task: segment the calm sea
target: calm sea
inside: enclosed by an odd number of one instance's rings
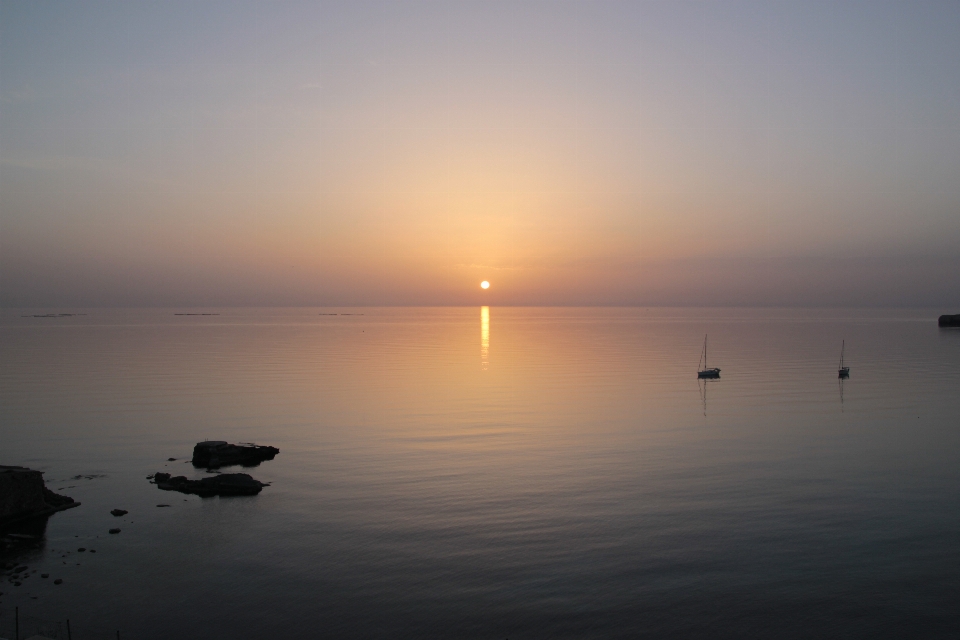
[[[494,308],[214,309],[219,315],[174,315],[191,309],[88,310],[78,317],[22,317],[50,311],[4,310],[0,323],[0,462],[45,470],[48,486],[84,503],[49,519],[44,544],[15,559],[41,571],[17,587],[0,581],[0,617],[19,605],[21,614],[73,622],[76,628],[120,629],[123,639],[352,638],[480,638],[959,637],[960,623],[960,330],[938,329],[934,310],[564,309]],[[203,499],[159,490],[145,479],[156,470],[203,477],[187,463],[194,444],[203,438],[277,445],[282,453],[248,472],[271,485],[256,497]],[[696,366],[707,332],[710,365],[722,368],[721,380],[697,383]],[[836,372],[843,339],[851,376],[841,383]],[[109,515],[114,507],[130,510],[122,519]]]

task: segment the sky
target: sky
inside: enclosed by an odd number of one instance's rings
[[[960,2],[732,1],[489,0],[294,2],[60,2],[0,0],[0,307],[449,305],[928,306],[960,310]]]

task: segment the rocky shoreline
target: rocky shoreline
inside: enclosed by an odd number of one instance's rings
[[[96,549],[85,546],[101,538],[113,538],[123,531],[130,535],[126,525],[132,525],[134,521],[129,518],[133,504],[127,508],[114,508],[102,514],[114,524],[123,526],[104,527],[100,534],[75,535],[75,544],[85,545],[69,549],[58,544],[56,549],[46,547],[46,529],[49,516],[56,512],[80,506],[80,502],[50,490],[45,485],[43,472],[20,466],[0,466],[0,605],[7,597],[20,604],[46,597],[51,592],[46,589],[68,589],[77,582],[67,574],[100,557]],[[222,441],[204,441],[196,444],[192,461],[194,467],[205,467],[216,475],[195,479],[160,471],[148,477],[159,489],[207,498],[214,496],[255,496],[269,483],[261,482],[244,473],[221,473],[212,469],[229,465],[255,466],[265,460],[272,460],[279,452],[278,448],[245,443],[232,444]],[[77,475],[67,480],[58,490],[74,488],[65,484],[71,480],[100,478],[104,475]],[[156,508],[170,508],[173,504],[155,504]],[[169,457],[166,462],[175,462],[177,458]]]
[[[29,519],[47,516],[60,511],[81,505],[72,498],[55,493],[45,486],[43,472],[19,466],[0,466],[0,528]]]

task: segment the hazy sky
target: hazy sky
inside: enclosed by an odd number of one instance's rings
[[[471,1],[403,2],[56,2],[0,0],[0,303],[4,306],[441,304],[934,305],[960,311],[960,2],[745,2]]]

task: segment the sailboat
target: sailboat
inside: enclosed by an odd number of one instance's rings
[[[707,368],[707,335],[705,334],[704,344],[698,368],[702,364],[703,368],[698,370],[698,378],[720,378],[720,368]]]
[[[849,367],[844,366],[844,359],[845,341],[842,341],[842,345],[838,373],[838,378],[848,378],[850,369]]]

